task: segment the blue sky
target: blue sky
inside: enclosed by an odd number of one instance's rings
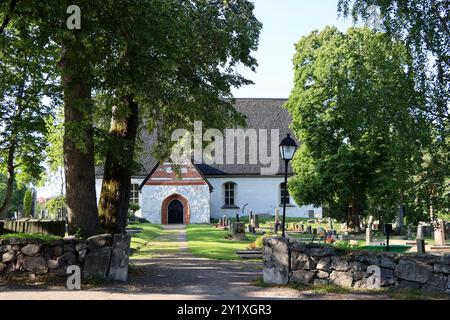
[[[292,58],[295,51],[294,44],[303,36],[316,29],[320,30],[329,25],[333,25],[343,31],[347,30],[352,24],[351,19],[338,18],[337,9],[338,0],[253,0],[255,7],[255,16],[264,25],[260,35],[259,49],[254,54],[259,64],[255,73],[242,68],[238,71],[256,84],[232,90],[233,95],[238,98],[250,97],[255,98],[287,98],[293,86],[293,73]]]

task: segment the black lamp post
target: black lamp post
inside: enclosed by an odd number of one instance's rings
[[[290,134],[287,134],[287,138],[286,136],[281,142],[279,146],[281,159],[285,161],[285,181],[284,188],[285,186],[284,195],[283,207],[282,228],[282,236],[284,239],[285,235],[285,217],[286,213],[287,191],[287,174],[288,162],[293,159],[295,152],[297,148],[297,144],[295,142],[290,136]]]

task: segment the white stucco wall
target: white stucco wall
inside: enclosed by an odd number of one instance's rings
[[[256,214],[270,214],[274,216],[275,208],[279,208],[280,216],[282,213],[282,209],[280,195],[280,184],[285,181],[283,177],[220,177],[208,179],[214,188],[213,194],[211,192],[211,218],[219,218],[224,216],[233,217],[238,213],[241,214],[243,206],[248,203],[245,209],[244,216],[248,215],[250,209]],[[294,206],[286,208],[286,216],[293,217],[308,217],[308,210],[314,210],[314,217],[322,217],[322,209],[311,206],[303,206],[299,207],[291,196],[290,204]],[[224,183],[230,181],[236,183],[235,190],[235,205],[239,206],[239,209],[221,209],[225,202],[224,197]]]
[[[140,200],[142,201],[142,216],[152,223],[161,224],[161,207],[162,203],[165,198],[174,194],[178,194],[186,198],[190,207],[190,223],[210,223],[210,196],[209,187],[205,185],[177,186],[152,186],[147,185],[142,188]]]
[[[248,203],[244,215],[248,215],[250,210],[256,213],[274,214],[275,208],[279,208],[280,215],[282,214],[282,210],[280,198],[280,184],[284,181],[282,177],[228,177],[224,178],[208,178],[214,189],[212,193],[209,192],[209,187],[205,185],[181,186],[144,186],[139,196],[139,204],[141,208],[135,215],[148,219],[152,223],[161,223],[161,206],[163,199],[177,192],[188,200],[190,207],[191,219],[191,223],[209,223],[210,217],[215,218],[219,218],[224,216],[234,217],[237,213],[241,214],[242,208],[245,203]],[[303,206],[299,207],[291,197],[290,203],[295,206],[286,208],[286,215],[290,217],[308,217],[308,210],[314,210],[315,217],[322,217],[322,209],[311,206]],[[223,184],[229,181],[236,183],[235,196],[235,204],[241,208],[238,209],[220,209],[224,204],[224,188]],[[96,183],[97,202],[100,194],[102,180],[97,178]],[[140,184],[143,179],[132,179],[132,183]]]

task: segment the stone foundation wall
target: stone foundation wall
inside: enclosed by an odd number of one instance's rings
[[[130,236],[125,234],[104,234],[91,237],[85,240],[81,240],[74,237],[69,237],[48,242],[10,238],[6,239],[0,239],[0,281],[18,280],[43,280],[52,275],[63,277],[67,277],[66,268],[71,265],[77,265],[81,268],[83,278],[108,279],[126,281],[130,240]]]
[[[340,250],[328,245],[310,244],[290,239],[274,238],[264,239],[264,265],[263,274],[265,283],[276,284],[296,283],[301,284],[333,284],[345,287],[370,289],[377,288],[375,276],[368,266],[379,266],[381,273],[381,287],[415,288],[430,292],[450,294],[450,254],[441,256],[428,254],[424,255],[389,253],[378,253],[367,251],[350,251]]]

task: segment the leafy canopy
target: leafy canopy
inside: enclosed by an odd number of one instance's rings
[[[348,206],[357,206],[360,211],[371,201],[373,206],[391,210],[390,205],[398,204],[400,193],[409,182],[408,172],[419,157],[420,141],[416,130],[422,126],[423,120],[414,113],[422,98],[414,89],[414,85],[411,58],[407,49],[400,42],[394,41],[385,33],[375,32],[367,28],[351,28],[345,34],[332,27],[328,27],[320,32],[316,31],[304,37],[297,43],[294,64],[295,73],[294,86],[286,106],[293,117],[292,128],[302,144],[293,161],[293,168],[297,175],[290,180],[289,189],[297,203],[321,205],[334,204],[334,216],[345,217]]]

